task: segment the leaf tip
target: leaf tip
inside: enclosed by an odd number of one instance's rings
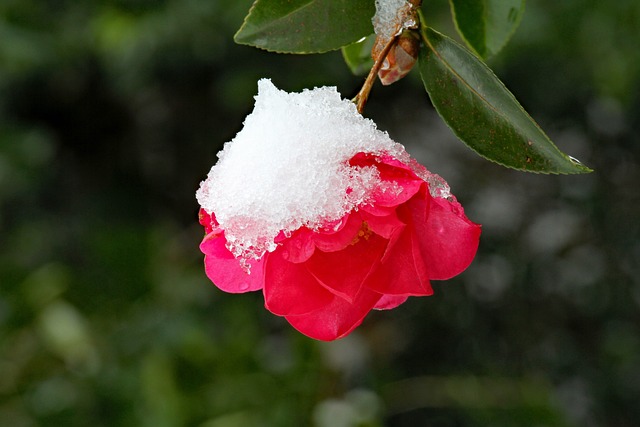
[[[586,173],[590,173],[594,171],[594,170],[585,165],[579,160],[572,156],[569,155],[567,156],[572,165],[574,166],[576,171],[573,173],[579,174]]]

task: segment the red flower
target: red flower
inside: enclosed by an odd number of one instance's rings
[[[413,161],[410,166],[391,157],[359,153],[350,160],[350,166],[374,166],[380,173],[380,182],[369,202],[351,211],[338,221],[326,224],[319,231],[303,227],[288,235],[282,233],[276,238],[277,248],[272,252],[266,252],[259,260],[249,260],[249,269],[243,267],[228,249],[224,231],[219,228],[214,216],[200,210],[200,221],[207,233],[200,247],[205,256],[206,275],[223,291],[234,293],[263,290],[266,308],[274,314],[285,317],[290,324],[304,334],[319,340],[333,340],[345,336],[358,326],[371,309],[391,309],[403,303],[410,296],[425,296],[433,293],[429,280],[444,280],[461,273],[473,261],[479,242],[480,226],[467,219],[460,204],[450,195],[444,181]]]

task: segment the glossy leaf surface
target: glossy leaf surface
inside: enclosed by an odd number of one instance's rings
[[[451,8],[457,30],[470,47],[478,53],[481,57],[486,58],[496,54],[507,42],[515,31],[519,24],[524,11],[525,0],[450,0]]]
[[[343,57],[351,72],[355,75],[365,75],[371,68],[374,62],[371,56],[371,50],[375,41],[375,34],[372,34],[362,40],[343,47],[342,50]]]
[[[371,19],[375,12],[374,0],[257,0],[253,5],[242,26],[233,39],[238,43],[245,44],[272,51],[286,53],[319,53],[337,49],[355,42],[373,32]]]
[[[469,51],[449,38],[431,29],[426,29],[422,34],[424,45],[420,53],[419,66],[422,80],[434,106],[439,114],[456,135],[466,144],[483,157],[508,167],[531,172],[572,174],[590,172],[590,169],[561,152],[522,107],[511,93],[487,66]]]

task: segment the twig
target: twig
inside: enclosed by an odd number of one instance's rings
[[[387,43],[379,54],[364,83],[361,89],[354,99],[357,107],[357,111],[362,114],[365,105],[378,73],[392,47],[396,44],[399,35],[394,35]]]

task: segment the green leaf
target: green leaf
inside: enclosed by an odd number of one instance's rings
[[[272,51],[284,53],[319,53],[337,49],[355,42],[373,32],[371,20],[375,12],[374,0],[256,0],[239,31],[235,35],[234,39],[237,43],[245,44]]]
[[[524,10],[525,0],[450,0],[451,9],[457,30],[468,45],[482,57],[487,58],[499,52],[511,37],[520,23]]]
[[[421,76],[426,89],[438,113],[458,137],[472,149],[485,158],[505,166],[526,171],[546,173],[562,173],[569,174],[590,172],[591,170],[560,151],[522,107],[515,98],[489,68],[473,54],[457,43],[445,36],[429,28],[421,32],[424,44],[420,54],[419,63]]]
[[[372,67],[374,62],[371,56],[371,51],[376,39],[375,33],[367,37],[349,45],[343,47],[342,50],[343,57],[346,63],[354,75],[365,75]]]

